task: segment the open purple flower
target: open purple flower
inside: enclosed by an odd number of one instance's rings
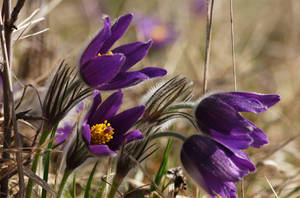
[[[93,103],[91,108],[83,123],[82,130],[82,134],[86,142],[91,153],[98,156],[101,155],[115,155],[117,150],[125,143],[135,140],[141,139],[144,137],[139,130],[134,130],[127,132],[135,123],[143,113],[146,107],[142,106],[138,106],[124,111],[116,115],[117,112],[121,106],[122,103],[123,93],[120,91],[114,93],[110,96],[99,106],[101,102],[101,97],[99,92],[95,91]]]
[[[176,38],[176,34],[172,26],[167,24],[162,23],[157,17],[151,16],[140,16],[136,21],[137,28],[138,32],[144,40],[152,39],[153,41],[153,45],[156,47],[162,47],[167,45],[174,41]]]
[[[117,40],[121,38],[132,21],[133,15],[131,14],[126,14],[118,19],[112,26],[109,17],[106,17],[104,23],[104,27],[89,44],[83,53],[80,60],[80,73],[85,83],[94,88],[100,90],[113,90],[133,86],[147,79],[156,77],[163,76],[167,73],[164,69],[153,67],[147,67],[138,71],[128,71],[131,67],[141,60],[147,53],[152,44],[152,41],[145,42],[138,42],[122,45],[112,50],[109,50]]]
[[[239,112],[248,112],[261,113],[266,111],[270,107],[277,103],[281,98],[277,95],[267,95],[243,92],[222,92],[220,93],[216,93],[203,98],[197,106],[195,111],[195,115],[199,128],[205,133],[209,135],[219,142],[231,148],[240,150],[248,148],[250,146],[260,148],[263,145],[268,143],[268,139],[265,133],[251,122],[240,115]]]
[[[205,189],[208,194],[212,197],[217,197],[216,195],[223,196],[221,197],[235,198],[236,187],[234,183],[239,181],[244,176],[255,170],[255,166],[251,163],[246,154],[240,151],[233,151],[229,149],[221,144],[208,137],[200,135],[192,135],[185,141],[182,147],[181,152],[181,160],[183,165],[185,169],[188,173],[195,181],[199,185]]]

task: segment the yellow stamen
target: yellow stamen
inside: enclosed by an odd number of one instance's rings
[[[91,144],[94,145],[99,145],[108,143],[111,139],[113,139],[114,130],[109,123],[105,120],[104,123],[93,125],[91,128]]]
[[[109,51],[104,54],[105,55],[113,55],[112,51]],[[98,52],[97,56],[101,56],[101,54],[102,53]]]
[[[163,26],[159,25],[160,26],[157,26],[152,30],[150,34],[152,39],[155,41],[163,41],[167,38],[169,33],[168,32],[167,28]]]

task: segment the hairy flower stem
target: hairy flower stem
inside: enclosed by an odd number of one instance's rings
[[[157,138],[166,137],[174,137],[183,141],[184,142],[187,138],[183,135],[179,133],[170,131],[171,132],[160,132],[153,135],[151,137],[152,140]]]
[[[73,170],[66,170],[61,181],[57,195],[57,198],[60,198],[63,192],[65,185],[67,182],[68,177],[71,175],[72,171]]]
[[[113,179],[110,191],[108,195],[108,198],[114,198],[117,191],[123,180],[127,174],[125,176],[119,175],[121,174],[116,173]]]
[[[39,149],[34,157],[31,170],[32,170],[33,173],[37,173],[36,172],[40,158],[41,154],[41,152]],[[46,140],[49,134],[49,127],[44,127],[38,146],[41,146]],[[29,178],[28,183],[26,190],[26,194],[25,197],[27,198],[31,198],[32,196],[31,197],[33,186],[33,180]]]

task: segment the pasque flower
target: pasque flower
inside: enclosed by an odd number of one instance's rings
[[[85,83],[94,88],[100,90],[114,90],[135,85],[143,81],[143,80],[155,77],[163,76],[167,73],[164,69],[153,67],[147,67],[137,71],[128,71],[131,67],[141,60],[147,53],[152,44],[152,41],[145,42],[136,42],[122,45],[112,50],[109,50],[117,40],[121,38],[132,21],[133,15],[131,14],[128,14],[121,16],[112,26],[109,17],[106,17],[104,21],[104,27],[89,44],[83,53],[80,59],[80,73]]]
[[[240,151],[236,150],[232,150],[226,147],[210,138],[206,136],[198,135],[193,135],[187,138],[182,147],[181,152],[181,160],[184,167],[187,172],[194,180],[197,184],[204,188],[209,195],[214,198],[218,195],[224,197],[231,198],[235,198],[236,187],[234,183],[239,181],[244,176],[255,170],[255,166],[251,163],[246,154]]]
[[[144,106],[137,106],[124,111],[118,114],[116,114],[120,107],[122,103],[123,93],[120,91],[115,92],[110,96],[100,105],[101,101],[101,97],[99,92],[95,90],[93,103],[90,110],[85,119],[82,126],[82,134],[85,141],[86,142],[91,153],[98,156],[101,155],[115,155],[117,150],[125,143],[144,138],[139,130],[134,130],[126,132],[131,128],[144,112],[145,108]]]
[[[175,40],[177,35],[176,34],[174,29],[170,24],[166,24],[160,21],[157,17],[153,16],[139,16],[138,18],[137,16],[136,24],[138,32],[144,40],[145,39],[152,39],[154,43],[152,44],[156,47],[161,47],[165,46],[169,44]]]
[[[221,93],[216,93],[203,98],[196,107],[195,115],[199,128],[205,133],[209,135],[219,142],[233,149],[237,149],[239,150],[248,148],[250,146],[259,148],[263,145],[268,143],[268,139],[265,133],[250,121],[243,117],[239,112],[248,112],[261,113],[266,111],[270,107],[277,103],[280,99],[279,95],[266,95],[254,93],[240,92],[219,92]]]

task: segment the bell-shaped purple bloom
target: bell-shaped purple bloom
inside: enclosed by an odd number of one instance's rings
[[[170,24],[165,24],[158,19],[157,17],[153,16],[139,16],[135,22],[136,24],[139,35],[145,40],[149,39],[153,40],[153,45],[156,47],[163,47],[169,44],[175,40],[177,35],[176,34],[174,29],[173,26],[169,25]]]
[[[124,111],[118,114],[116,114],[120,108],[122,103],[123,93],[120,91],[114,93],[110,96],[100,105],[101,101],[101,97],[99,92],[95,91],[93,103],[91,108],[83,123],[82,128],[82,134],[86,142],[91,153],[98,156],[103,155],[115,155],[117,150],[122,146],[122,144],[130,142],[134,140],[142,139],[144,137],[139,130],[134,130],[127,132],[143,114],[145,107],[141,105]]]
[[[219,142],[233,149],[237,149],[239,150],[248,148],[250,146],[258,148],[268,143],[268,139],[265,133],[251,122],[240,115],[239,112],[248,112],[261,113],[266,111],[270,107],[277,103],[280,99],[279,95],[267,95],[243,92],[223,92],[219,93],[216,93],[203,98],[196,107],[195,115],[199,128],[205,133],[209,135]]]
[[[198,135],[193,135],[188,138],[184,143],[181,150],[181,160],[184,167],[187,172],[199,186],[203,187],[208,194],[212,197],[217,197],[216,195],[229,198],[235,198],[236,187],[234,183],[240,181],[242,178],[244,176],[255,170],[255,166],[251,163],[246,154],[240,151],[233,151],[229,149],[221,144],[206,136]]]
[[[152,44],[152,41],[145,42],[138,42],[122,45],[112,50],[109,50],[117,40],[121,38],[132,21],[133,15],[131,14],[128,14],[121,16],[112,26],[109,17],[106,17],[104,21],[104,27],[89,44],[83,53],[80,60],[80,73],[85,83],[94,88],[100,90],[113,90],[133,86],[147,79],[157,77],[163,76],[167,73],[164,69],[153,67],[148,67],[138,71],[128,71],[131,67],[141,60],[147,53]]]

